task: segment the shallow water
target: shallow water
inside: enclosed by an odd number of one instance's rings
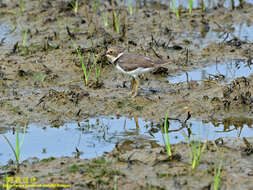
[[[147,0],[143,1],[137,0],[126,0],[126,3],[127,5],[132,4],[134,7],[136,4],[136,3],[142,6],[146,3],[146,4],[148,3],[159,2],[164,5],[169,5],[172,7],[172,1],[170,1],[170,5],[169,2],[168,4],[169,1],[165,0]],[[204,0],[205,6],[207,8],[212,8],[218,5],[219,0]],[[189,8],[189,0],[178,0],[180,1],[175,1],[175,5],[177,9],[180,5],[181,6],[185,8]],[[192,2],[192,7],[195,8],[200,7],[201,5],[201,0],[196,0]],[[224,7],[229,8],[231,7],[232,1],[230,0],[225,0],[223,4]],[[234,3],[235,7],[239,5],[239,0],[234,0]],[[245,0],[245,2],[249,3],[253,3],[253,0]],[[121,0],[117,0],[118,3],[122,2]]]
[[[248,60],[244,59],[239,59],[237,60],[233,60],[227,61],[223,63],[219,63],[201,68],[196,69],[188,72],[188,79],[191,80],[195,80],[199,81],[208,79],[209,77],[213,79],[215,75],[223,75],[225,78],[220,82],[227,83],[236,78],[241,77],[248,77],[252,72],[252,70],[251,65],[248,65]],[[169,82],[174,83],[182,82],[186,82],[187,80],[186,73],[181,73],[183,74],[168,77]]]
[[[49,126],[44,127],[44,129],[33,124],[29,125],[26,132],[23,145],[21,151],[21,161],[30,157],[46,158],[51,156],[55,157],[66,156],[74,156],[75,148],[84,153],[79,157],[84,158],[93,158],[101,155],[105,152],[112,151],[116,143],[124,139],[131,140],[137,143],[145,142],[147,140],[155,141],[159,144],[163,145],[164,143],[162,134],[160,130],[153,130],[155,129],[159,129],[159,124],[154,124],[151,122],[147,122],[142,119],[138,119],[138,123],[133,119],[123,117],[119,118],[113,117],[101,117],[97,118],[91,118],[79,123],[73,122],[65,124],[59,128],[52,128]],[[227,119],[222,121],[208,122],[196,121],[192,120],[187,122],[187,127],[179,130],[182,125],[178,122],[174,121],[170,121],[170,125],[169,130],[172,130],[169,135],[171,144],[178,143],[185,140],[185,136],[189,136],[189,132],[197,138],[201,137],[202,140],[206,139],[210,140],[214,140],[220,137],[229,136],[234,137],[238,136],[243,137],[248,137],[253,136],[253,129],[252,127],[253,119],[244,118],[240,118]],[[0,139],[1,148],[0,153],[0,163],[2,164],[6,163],[10,159],[14,159],[14,156],[9,146],[2,136]],[[16,135],[13,135],[11,131],[4,134],[15,146]],[[22,134],[20,134],[20,139],[22,139]]]

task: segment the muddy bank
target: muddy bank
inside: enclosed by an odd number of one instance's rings
[[[131,141],[122,142],[117,145],[113,152],[106,154],[102,157],[90,160],[81,160],[76,158],[64,157],[59,159],[51,158],[40,160],[32,159],[21,164],[20,172],[15,175],[21,177],[34,177],[37,179],[31,184],[66,184],[71,186],[71,189],[116,189],[114,188],[126,189],[213,189],[214,183],[215,168],[217,170],[221,162],[222,167],[220,175],[220,182],[219,189],[251,189],[253,186],[252,182],[253,178],[252,157],[252,147],[253,139],[249,137],[247,142],[251,144],[249,147],[242,139],[221,138],[215,142],[210,142],[206,143],[206,148],[202,153],[200,162],[194,170],[192,168],[191,152],[192,150],[187,143],[181,143],[172,146],[173,157],[169,157],[164,147],[153,144],[149,145],[153,148],[143,149],[141,144]]]

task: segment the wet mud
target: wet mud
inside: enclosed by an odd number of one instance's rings
[[[165,115],[183,121],[190,117],[196,119],[212,122],[214,126],[223,123],[227,130],[232,126],[239,128],[247,124],[252,129],[253,81],[251,72],[253,45],[252,37],[253,7],[251,3],[242,2],[235,7],[214,6],[203,11],[199,8],[194,9],[191,16],[188,9],[180,8],[180,20],[166,4],[139,4],[131,15],[129,7],[120,4],[112,6],[107,0],[96,5],[93,1],[80,1],[77,13],[73,9],[73,1],[45,1],[6,1],[0,2],[0,30],[0,106],[1,118],[0,133],[3,134],[12,129],[14,133],[17,127],[35,123],[39,126],[49,125],[58,129],[69,121],[81,122],[87,118],[104,115],[109,116],[142,118],[147,121],[163,123]],[[123,141],[118,143],[113,151],[98,158],[89,160],[65,157],[31,161],[25,161],[20,166],[19,172],[13,169],[15,164],[9,163],[6,170],[2,169],[0,177],[4,179],[4,174],[20,176],[35,176],[40,184],[57,183],[71,184],[71,189],[112,189],[116,187],[120,189],[213,189],[214,168],[222,159],[221,182],[220,189],[253,189],[252,150],[252,139],[232,138],[226,139],[225,137],[215,143],[209,141],[206,145],[204,156],[197,169],[191,170],[189,144],[181,142],[172,146],[174,156],[169,157],[161,145],[151,143],[148,148],[137,142]],[[119,72],[103,55],[109,46],[121,46],[127,51],[146,55],[153,58],[167,60],[167,64],[151,73],[142,75],[138,97],[130,98],[131,78]],[[234,69],[244,67],[248,69],[248,75],[231,75],[227,76],[219,72],[209,74],[194,81],[189,73],[196,69],[230,62]],[[90,71],[87,85],[84,79],[81,61],[75,47],[78,47]],[[120,24],[118,33],[114,17],[116,12]],[[180,75],[182,81],[172,80]],[[100,72],[99,78],[96,74],[97,68]],[[108,27],[105,19],[108,15]],[[21,2],[25,5],[22,10]]]

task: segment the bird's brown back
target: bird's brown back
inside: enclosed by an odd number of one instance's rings
[[[128,71],[132,71],[140,67],[143,68],[155,68],[155,67],[160,65],[166,63],[165,61],[158,59],[153,59],[146,56],[136,54],[132,53],[125,53],[117,60],[116,60],[115,64],[118,64],[123,70]]]

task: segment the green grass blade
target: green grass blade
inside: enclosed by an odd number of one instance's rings
[[[193,4],[193,0],[189,0],[189,12],[191,16],[192,14],[192,10]]]
[[[20,153],[19,138],[19,126],[16,131],[16,152],[18,160],[18,164],[19,163]]]
[[[26,133],[26,129],[27,125],[25,125],[23,129],[23,135],[22,140],[20,144],[20,150],[23,145],[24,139]]]
[[[164,132],[165,136],[166,146],[167,152],[169,156],[173,156],[172,155],[169,139],[168,130],[168,115],[167,113],[165,118],[164,125]]]

